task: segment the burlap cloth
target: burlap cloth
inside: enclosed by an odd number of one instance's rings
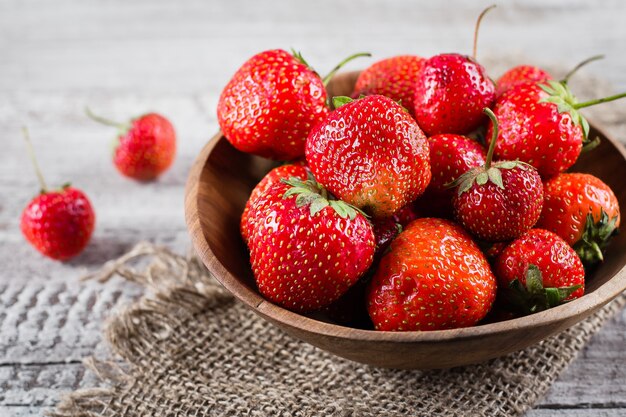
[[[290,337],[237,302],[208,275],[205,268],[193,257],[186,258],[148,244],[141,244],[121,258],[106,265],[95,275],[104,282],[116,274],[145,286],[148,293],[124,311],[112,315],[104,334],[116,356],[105,361],[89,358],[85,363],[104,380],[105,388],[83,389],[67,395],[49,415],[54,416],[331,416],[383,416],[400,415],[425,416],[518,416],[535,404],[605,321],[626,305],[625,294],[588,319],[559,334],[525,350],[479,365],[440,371],[414,371],[378,369],[341,359]],[[611,125],[624,138],[624,104],[590,111],[604,126]],[[593,97],[613,91],[600,83],[588,80],[575,83],[580,96]],[[139,267],[132,262],[140,257],[149,258]]]
[[[393,415],[430,416],[519,416],[540,398],[604,322],[626,304],[625,294],[590,318],[561,333],[525,350],[479,365],[440,371],[417,371],[378,369],[341,359],[288,336],[233,299],[206,271],[196,258],[186,258],[148,244],[141,244],[120,259],[106,265],[96,276],[104,282],[116,274],[146,286],[148,293],[124,311],[113,316],[106,327],[105,334],[113,351],[122,358],[122,363],[89,358],[85,363],[107,383],[109,387],[79,390],[66,396],[51,416],[341,416],[389,416]],[[128,264],[138,257],[149,257],[149,264],[140,270],[131,269]]]

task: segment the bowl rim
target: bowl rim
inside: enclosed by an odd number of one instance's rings
[[[530,330],[582,316],[586,312],[591,313],[609,302],[626,290],[626,265],[619,270],[606,282],[594,291],[568,303],[531,315],[504,321],[454,329],[425,331],[406,331],[400,332],[359,329],[321,321],[288,310],[265,299],[257,292],[242,283],[226,269],[212,251],[204,235],[198,211],[198,191],[202,173],[210,155],[219,142],[227,140],[220,130],[204,147],[194,162],[189,174],[185,188],[185,218],[196,252],[212,275],[236,298],[259,314],[273,321],[292,328],[301,329],[327,337],[364,341],[390,342],[397,343],[441,342],[453,340],[466,340],[484,337],[513,329],[520,330]],[[626,161],[626,148],[593,124],[592,127],[612,144]]]

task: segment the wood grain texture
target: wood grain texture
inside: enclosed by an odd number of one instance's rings
[[[146,239],[167,245],[182,253],[189,244],[183,216],[183,183],[194,159],[216,127],[215,108],[220,90],[234,70],[255,51],[275,47],[297,47],[322,74],[342,57],[358,50],[370,50],[376,58],[409,52],[425,55],[443,51],[470,51],[472,25],[478,10],[492,1],[468,2],[453,0],[443,2],[374,0],[338,2],[327,0],[312,2],[232,0],[227,2],[191,0],[181,2],[153,1],[0,0],[0,144],[0,281],[0,286],[11,283],[58,291],[60,282],[77,288],[76,279],[86,271],[130,248],[137,240]],[[568,67],[585,57],[604,52],[608,58],[581,71],[607,81],[603,93],[626,90],[626,58],[623,54],[625,3],[619,0],[592,2],[581,0],[518,0],[499,2],[499,8],[485,19],[480,38],[479,56],[493,75],[498,76],[512,59],[548,66]],[[37,188],[19,136],[19,127],[28,124],[49,183],[59,184],[69,179],[86,190],[96,206],[98,218],[94,240],[85,253],[71,263],[61,264],[43,259],[24,243],[17,227],[18,214]],[[557,383],[543,404],[567,410],[554,415],[613,416],[625,412],[626,322],[622,318],[605,328]],[[109,161],[108,144],[114,133],[91,122],[82,115],[83,105],[120,120],[148,110],[160,111],[171,118],[179,134],[179,153],[173,168],[155,184],[141,185],[120,178]],[[81,359],[95,343],[95,353],[105,352],[100,340],[100,315],[90,316],[87,305],[76,302],[61,337],[76,343],[58,344],[55,332],[28,331],[17,333],[11,357],[3,356],[1,367],[12,367],[13,362],[42,363]],[[626,139],[625,107],[617,103],[587,110],[615,138]],[[14,390],[15,407],[0,399],[0,415],[41,415],[41,407],[30,407],[31,391],[46,387],[46,380],[35,380],[23,386],[21,396]],[[3,314],[20,315],[30,308],[27,302],[9,307],[0,303],[0,341],[4,337]],[[103,287],[101,292],[122,290],[118,303],[137,289],[118,281],[113,288]],[[75,389],[72,385],[48,391],[52,402],[59,392]],[[615,116],[603,117],[603,109],[622,109]],[[86,329],[79,319],[81,315],[96,324]],[[528,414],[548,416],[555,410],[539,410]],[[69,364],[67,373],[79,372],[80,366]],[[363,67],[367,61],[354,62],[349,68]],[[583,97],[592,97],[596,91],[584,91]],[[6,381],[0,377],[0,398]],[[570,412],[569,407],[593,407]]]

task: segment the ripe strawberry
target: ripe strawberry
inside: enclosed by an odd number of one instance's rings
[[[41,185],[41,191],[39,195],[32,199],[22,213],[20,227],[23,234],[29,243],[42,254],[56,260],[66,260],[79,254],[88,243],[94,229],[95,215],[90,202],[86,195],[81,191],[66,184],[59,190],[49,191],[38,166],[25,128],[24,134],[35,169]]]
[[[503,74],[497,82],[496,87],[496,96],[499,97],[514,86],[526,83],[545,83],[553,78],[547,71],[535,66],[525,65],[521,65],[510,69]],[[575,73],[582,67],[597,60],[604,58],[604,55],[597,55],[586,59],[579,63],[571,70],[570,70],[560,82],[566,84],[571,76]]]
[[[352,97],[356,98],[362,95],[383,95],[388,97],[397,102],[414,114],[414,87],[416,75],[424,59],[420,57],[412,55],[403,55],[385,59],[375,63],[361,72],[357,80]]]
[[[417,208],[412,204],[408,204],[399,210],[391,217],[373,219],[372,222],[376,246],[375,259],[374,264],[377,261],[391,243],[408,224],[421,215]]]
[[[550,308],[562,303],[579,297],[584,294],[584,268],[579,258],[572,248],[562,239],[552,232],[542,229],[533,229],[508,245],[497,259],[494,268],[500,286],[509,302],[515,307],[527,314]]]
[[[456,217],[466,229],[479,238],[488,241],[501,241],[510,240],[520,236],[535,225],[541,213],[543,202],[543,188],[540,176],[532,166],[518,161],[501,161],[491,164],[492,158],[498,135],[498,122],[492,111],[486,108],[485,112],[493,121],[494,129],[485,165],[481,167],[474,168],[459,177],[453,184],[458,186],[458,191],[454,198],[454,208]]]
[[[432,178],[425,192],[418,202],[418,206],[430,214],[440,217],[452,217],[452,203],[454,191],[445,186],[456,180],[459,176],[473,168],[485,165],[486,151],[482,145],[468,137],[452,134],[442,134],[429,137],[428,140]]]
[[[422,130],[429,136],[446,133],[466,134],[478,128],[484,120],[483,108],[492,106],[495,99],[495,86],[492,80],[487,76],[484,68],[476,62],[477,39],[480,23],[485,14],[496,6],[490,6],[479,15],[474,33],[474,40],[473,57],[464,56],[459,54],[445,54],[437,55],[424,61],[416,77],[414,100],[414,116]]]
[[[403,108],[391,99],[380,95],[373,95],[355,100],[345,97],[335,97],[335,109],[326,120],[313,129],[307,140],[306,149],[306,159],[315,178],[337,197],[378,217],[388,217],[420,195],[426,187],[431,178],[427,140],[417,124]]]
[[[346,59],[323,79],[312,69],[299,53],[290,54],[283,50],[268,50],[252,57],[237,71],[221,93],[217,110],[218,122],[226,137],[234,147],[239,150],[278,160],[292,160],[304,155],[305,141],[311,129],[329,114],[325,85],[339,68],[348,61],[359,56],[369,56],[369,54],[356,54]]]
[[[443,54],[432,57],[424,62],[418,74],[415,85],[414,108],[414,115],[419,125],[428,136],[445,133],[465,134],[475,129],[484,121],[483,108],[492,106],[495,99],[495,87],[482,66],[469,57],[457,54]]]
[[[533,165],[545,179],[571,167],[577,159],[584,144],[592,146],[595,142],[588,141],[589,125],[585,118],[580,114],[579,109],[601,103],[626,97],[626,93],[600,99],[579,103],[568,88],[566,83],[550,80],[546,84],[526,83],[520,84],[505,92],[496,102],[494,110],[499,122],[499,134],[495,152],[496,159],[519,160]],[[493,123],[489,124],[488,135],[493,134]]]
[[[545,82],[553,78],[548,72],[538,67],[527,65],[521,65],[510,69],[503,74],[497,81],[496,86],[496,96],[499,97],[505,92],[517,85],[524,83],[531,82],[536,83],[541,82]]]
[[[496,291],[496,280],[479,248],[462,228],[449,221],[432,218],[422,218],[414,221],[392,242],[389,252],[384,255],[370,285],[367,298],[369,314],[377,330],[392,331],[436,330],[472,326],[485,317],[495,299]]]
[[[581,259],[588,266],[604,259],[602,253],[608,244],[612,236],[617,233],[620,222],[620,213],[618,200],[612,190],[603,182],[593,175],[580,173],[562,173],[545,182],[544,187],[544,206],[537,226],[551,231],[557,234],[576,250]]]
[[[114,122],[95,115],[87,108],[87,116],[100,123],[115,127],[119,130],[114,146],[113,155],[113,161],[119,172],[128,177],[143,181],[153,180],[169,168],[174,160],[176,152],[176,136],[173,125],[164,117],[155,113],[149,113],[133,119],[126,124]]]
[[[306,180],[309,174],[303,161],[290,164],[281,165],[273,169],[265,175],[252,191],[243,211],[240,224],[240,230],[244,241],[247,241],[247,230],[249,219],[249,212],[250,208],[259,197],[266,193],[268,189],[283,179],[288,179],[291,177],[295,177],[302,180]]]
[[[303,181],[293,177],[275,184],[254,202],[250,208],[250,218],[247,231],[253,273],[260,292],[269,300],[288,309],[299,312],[316,310],[329,305],[343,295],[371,265],[374,252],[374,238],[371,225],[364,215],[344,202],[330,199],[325,189],[313,180]]]

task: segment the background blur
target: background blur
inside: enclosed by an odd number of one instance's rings
[[[94,283],[77,285],[77,277],[144,240],[165,244],[181,253],[189,247],[183,212],[183,194],[186,175],[197,153],[218,128],[215,113],[219,93],[234,71],[250,56],[265,49],[295,47],[322,75],[351,52],[371,51],[375,58],[352,62],[346,70],[365,67],[375,60],[398,54],[431,55],[442,52],[471,53],[474,24],[479,12],[494,1],[337,0],[283,1],[26,0],[0,0],[0,251],[0,337],[0,415],[38,415],[42,407],[54,404],[59,392],[97,383],[92,375],[84,372],[80,360],[91,354],[105,354],[100,335],[102,319],[138,291],[119,280],[102,287]],[[557,76],[583,59],[601,52],[607,57],[580,72],[602,79],[603,93],[626,91],[626,1],[550,0],[502,1],[483,21],[479,39],[478,57],[495,79],[511,64],[529,63],[558,69]],[[20,211],[39,189],[18,130],[27,124],[48,183],[53,186],[69,181],[89,194],[96,210],[97,222],[93,241],[82,255],[68,263],[57,263],[43,258],[26,244],[18,229]],[[173,167],[155,183],[140,184],[121,177],[111,163],[109,145],[116,131],[98,125],[84,117],[85,104],[101,115],[122,121],[152,110],[168,116],[177,129],[179,154]],[[612,330],[605,330],[596,354],[592,345],[578,368],[556,384],[546,406],[591,404],[608,395],[616,402],[626,404],[624,316]],[[626,140],[626,123],[614,122],[607,132]],[[570,84],[576,91],[576,78]]]

